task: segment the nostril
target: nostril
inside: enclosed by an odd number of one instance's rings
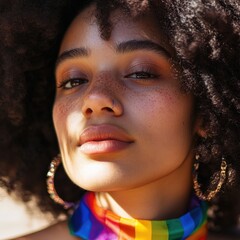
[[[109,112],[114,112],[112,108],[108,107],[104,107],[100,110],[104,111]],[[87,116],[88,115],[91,115],[94,111],[90,108],[89,107],[86,111]]]
[[[86,111],[87,116],[88,115],[92,113],[93,112],[92,109],[88,108]]]
[[[101,109],[104,110],[108,112],[113,112],[113,109],[109,107],[105,107]]]
[[[83,102],[82,109],[82,113],[87,117],[89,117],[93,115],[108,114],[112,115],[119,116],[123,113],[123,109],[121,103],[115,99],[114,100],[110,97],[105,94],[90,94],[92,95],[87,95]]]

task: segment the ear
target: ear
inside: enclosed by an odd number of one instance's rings
[[[195,121],[194,128],[194,132],[198,135],[203,138],[207,138],[207,132],[204,126],[203,125],[203,119],[199,116],[198,116]]]

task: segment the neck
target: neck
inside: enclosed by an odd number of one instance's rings
[[[179,168],[170,174],[162,178],[147,184],[143,186],[134,188],[129,190],[96,193],[98,205],[113,212],[119,216],[125,218],[145,219],[152,220],[159,220],[176,218],[187,212],[192,187],[191,182],[191,174],[192,168],[188,161],[185,161]]]

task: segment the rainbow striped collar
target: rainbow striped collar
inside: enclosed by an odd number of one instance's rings
[[[156,221],[128,219],[119,217],[110,211],[103,209],[97,205],[94,192],[87,192],[69,220],[69,227],[72,235],[88,240],[136,240],[134,239],[143,240],[178,240],[182,239],[195,240],[205,240],[207,231],[206,228],[206,219],[207,205],[194,197],[191,202],[190,211],[179,218],[162,221]]]

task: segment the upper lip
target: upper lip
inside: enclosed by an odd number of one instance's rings
[[[133,142],[133,139],[121,128],[113,125],[103,124],[101,125],[96,125],[90,126],[84,129],[81,134],[80,137],[79,145],[81,145],[87,142],[94,141],[114,140],[125,142],[129,142],[129,143]]]

